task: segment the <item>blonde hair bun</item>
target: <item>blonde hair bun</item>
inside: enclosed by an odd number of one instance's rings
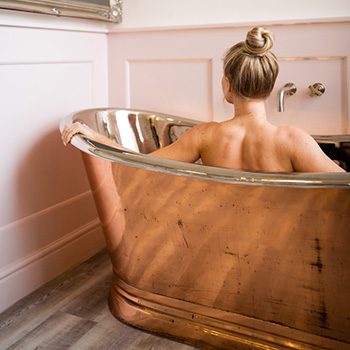
[[[260,27],[255,27],[247,33],[246,41],[239,42],[230,48],[226,53],[224,59],[224,74],[228,79],[230,83],[231,91],[238,96],[245,98],[251,98],[256,99],[267,98],[270,94],[274,86],[279,70],[277,59],[271,50],[273,43],[273,38],[271,32],[264,28]]]
[[[255,27],[247,33],[246,41],[244,43],[244,51],[251,55],[263,56],[272,48],[273,44],[273,37],[271,32],[265,28],[261,27]]]

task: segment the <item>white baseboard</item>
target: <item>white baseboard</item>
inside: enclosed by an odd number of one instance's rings
[[[7,266],[0,270],[0,313],[47,282],[76,265],[86,260],[105,247],[105,242],[101,227],[98,219],[95,219],[37,251]]]

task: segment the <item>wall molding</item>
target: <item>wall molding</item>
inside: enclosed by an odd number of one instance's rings
[[[270,27],[279,26],[290,26],[310,24],[322,24],[345,23],[350,23],[350,17],[335,17],[333,18],[299,19],[289,20],[265,20],[241,22],[223,23],[213,23],[193,25],[178,25],[170,26],[138,27],[117,27],[117,25],[113,25],[109,24],[108,27],[107,34],[111,34],[139,32],[183,31],[198,30],[206,30],[204,29],[213,30],[218,29],[237,28],[252,27],[258,25],[266,26]]]
[[[274,20],[268,19],[264,20],[220,23],[211,23],[192,25],[156,26],[152,27],[148,26],[136,27],[124,27],[122,23],[118,24],[86,19],[71,18],[24,12],[4,9],[0,9],[1,18],[0,22],[0,26],[9,27],[20,27],[30,29],[39,29],[80,32],[105,34],[116,33],[134,32],[157,31],[187,30],[204,29],[248,27],[258,25],[272,26],[314,24],[337,23],[350,22],[350,17],[309,18],[300,19]]]
[[[64,65],[75,64],[88,64],[92,66],[94,62],[91,60],[60,60],[54,61],[56,60],[48,61],[40,61],[34,60],[32,61],[13,61],[7,62],[5,61],[1,62],[0,60],[0,66],[6,65],[10,66],[25,65],[53,65],[60,64]]]
[[[126,108],[132,108],[131,97],[131,87],[132,83],[131,78],[131,69],[133,64],[140,64],[144,63],[149,64],[164,64],[199,63],[203,63],[207,64],[208,72],[208,77],[207,75],[208,83],[208,95],[209,99],[208,106],[208,113],[209,117],[208,121],[212,121],[214,113],[213,112],[213,90],[212,86],[213,76],[213,57],[188,57],[185,56],[181,57],[157,58],[158,57],[150,58],[128,58],[124,61],[125,77],[125,92],[126,96],[125,103]]]
[[[89,190],[84,192],[60,202],[52,205],[34,213],[21,218],[10,223],[2,226],[0,228],[0,233],[7,230],[12,228],[17,225],[24,224],[28,223],[29,221],[37,219],[49,214],[54,211],[57,210],[61,209],[70,205],[77,201],[82,200],[86,201],[87,197],[91,197],[91,191]],[[1,277],[1,272],[0,275]]]
[[[35,252],[16,261],[0,269],[0,281],[5,278],[18,271],[25,268],[52,253],[60,249],[76,240],[80,239],[91,231],[96,230],[100,228],[100,223],[97,218],[85,224],[55,241],[40,249]]]
[[[2,267],[0,271],[0,313],[47,282],[89,258],[105,247],[104,235],[95,209],[91,191],[89,190],[72,197],[1,227],[0,232],[3,240],[9,244],[2,246]]]
[[[0,300],[0,313],[20,299],[34,291],[45,283],[84,261],[101,250],[105,247],[105,242],[100,223],[98,219],[94,219],[44,247],[31,254],[16,261],[6,266],[0,270],[0,293],[2,297]],[[7,293],[10,289],[13,293]]]
[[[0,233],[2,240],[9,243],[0,247],[0,260],[2,268],[0,270],[0,280],[13,271],[14,272],[24,266],[22,261],[35,261],[35,257],[38,253],[38,258],[60,247],[81,236],[88,230],[95,229],[98,224],[97,215],[91,191],[87,191],[70,198],[5,225],[0,228]]]

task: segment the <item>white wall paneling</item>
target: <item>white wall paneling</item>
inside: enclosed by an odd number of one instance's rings
[[[223,32],[220,28],[211,30],[186,30],[125,32],[109,34],[109,104],[117,106],[129,106],[133,108],[148,109],[154,105],[154,110],[172,114],[204,120],[212,120],[217,114],[218,100],[222,109],[223,102],[221,96],[221,57],[224,50],[223,43],[220,38]],[[239,37],[239,32],[233,36]]]
[[[0,19],[0,42],[2,49],[0,55],[0,88],[2,157],[1,161],[0,188],[2,207],[0,214],[0,311],[4,309],[54,277],[91,256],[104,246],[103,237],[81,159],[78,151],[63,147],[58,129],[60,119],[75,111],[87,108],[107,105],[107,39],[105,33],[47,28],[33,28],[6,22],[3,26]]]
[[[18,300],[29,294],[35,289],[54,278],[68,269],[92,256],[104,246],[104,240],[99,221],[94,214],[94,219],[88,222],[88,217],[83,218],[85,223],[56,240],[27,255],[22,257],[0,269],[0,288],[1,292],[0,309],[4,310]],[[42,217],[29,221],[25,220],[21,225],[18,224],[10,231],[19,232],[15,230],[21,229],[28,233],[28,236],[34,232],[38,233],[38,227],[43,226],[42,222],[45,220],[53,225],[60,220],[67,221],[77,213],[72,211],[68,214],[70,210],[74,210],[81,211],[81,208],[77,209],[72,206],[66,206],[64,213],[58,213],[53,210],[50,216]],[[78,201],[83,207],[94,206],[90,195],[87,201]],[[54,225],[49,232],[55,230]],[[10,241],[16,240],[13,236]]]
[[[338,134],[347,133],[348,128],[347,109],[348,102],[346,96],[347,86],[345,77],[347,76],[346,57],[320,57],[279,57],[281,71],[278,78],[274,92],[269,100],[267,105],[270,112],[269,117],[272,123],[279,125],[290,123],[314,134]],[[281,113],[277,111],[277,103],[278,99],[277,92],[288,82],[292,82],[297,86],[297,91],[295,95],[285,97],[285,112]],[[325,86],[326,90],[322,96],[314,97],[310,97],[310,92],[307,86],[320,82]]]
[[[187,115],[195,119],[203,119],[209,121],[213,119],[212,110],[212,65],[210,59],[191,59],[182,58],[184,59],[160,60],[162,59],[150,60],[130,60],[126,62],[126,68],[127,106],[130,107],[142,106],[143,109],[154,111],[171,112],[176,115],[184,115],[191,110],[196,110],[198,114]],[[195,89],[187,89],[184,87],[193,85],[194,80],[197,84]]]
[[[221,90],[222,58],[227,48],[239,41],[244,40],[250,26],[226,26],[228,27],[154,29],[127,31],[123,30],[109,34],[109,70],[110,74],[109,91],[110,105],[147,109],[204,120],[225,120],[233,115],[233,107],[224,101]],[[267,103],[269,119],[276,124],[292,124],[314,134],[337,134],[349,132],[348,90],[349,74],[347,67],[350,54],[350,43],[347,36],[350,31],[350,22],[333,22],[335,23],[279,24],[269,26],[275,37],[275,44],[273,50],[280,62],[280,73],[274,90]],[[286,97],[284,114],[277,111],[278,92],[287,82],[294,82],[299,90],[294,96]],[[308,85],[321,81],[326,87],[326,93],[320,97],[309,97]]]
[[[5,225],[26,216],[34,213],[62,200],[66,199],[68,193],[61,188],[65,187],[73,194],[77,189],[84,190],[83,184],[74,184],[79,188],[71,188],[69,180],[69,173],[60,159],[57,164],[51,152],[52,141],[45,140],[46,134],[57,127],[57,121],[69,111],[73,111],[81,106],[90,106],[92,102],[91,62],[31,62],[26,63],[0,64],[0,75],[3,88],[0,97],[0,101],[4,115],[9,117],[2,121],[5,125],[3,139],[8,147],[3,152],[2,166],[7,170],[0,173],[0,192],[8,205],[0,212],[0,225]],[[72,91],[79,92],[72,98]],[[43,137],[38,140],[38,134]],[[54,179],[56,186],[52,186]],[[56,137],[60,135],[53,133]]]

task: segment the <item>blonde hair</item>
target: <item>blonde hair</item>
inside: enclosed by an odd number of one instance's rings
[[[278,73],[279,69],[276,56],[270,50],[273,45],[273,38],[270,31],[261,27],[255,27],[248,32],[245,42],[240,42],[229,49],[225,55],[224,60],[224,74],[229,80],[232,91],[237,95],[243,98],[250,98],[254,99],[263,98],[267,98],[270,94],[274,86]]]

